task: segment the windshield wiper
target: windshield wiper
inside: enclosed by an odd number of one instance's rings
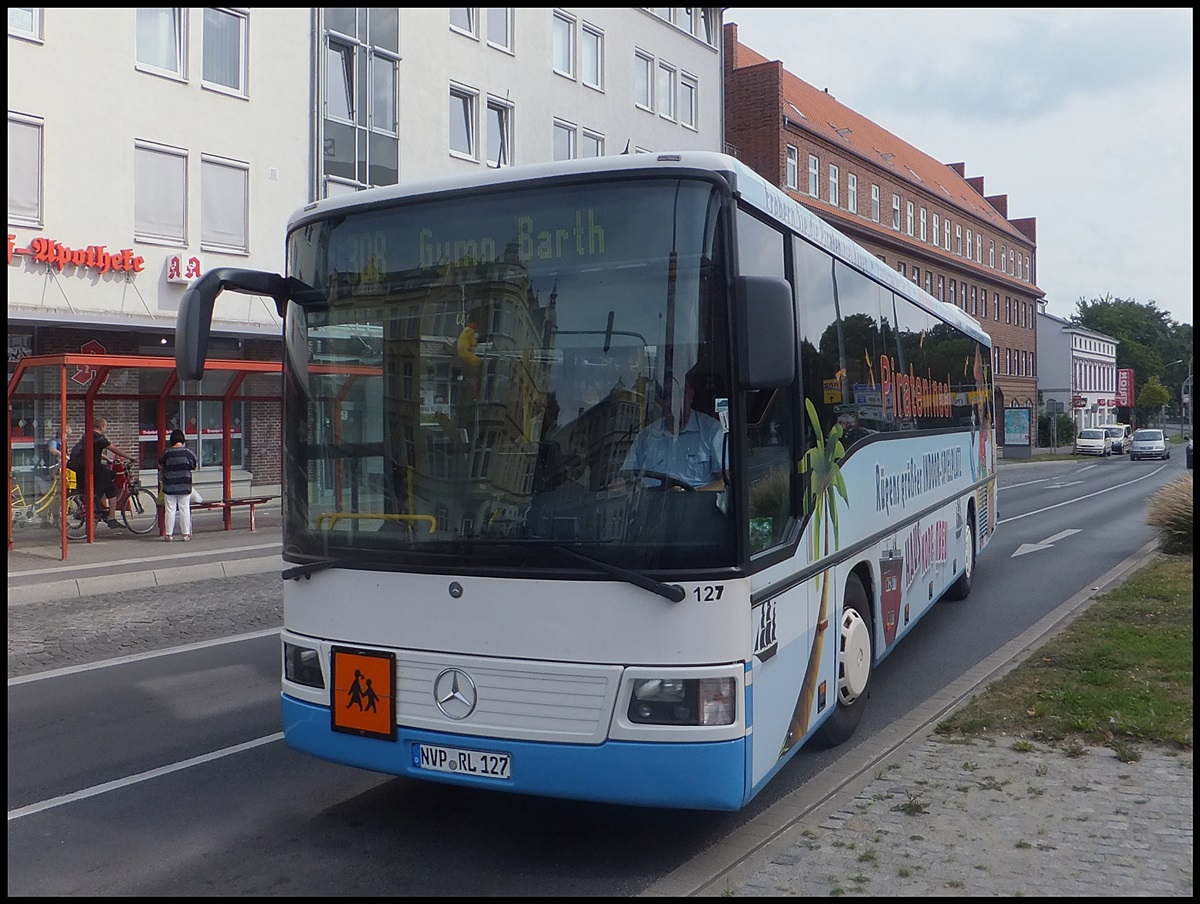
[[[479,539],[468,542],[479,544],[494,545],[513,545],[542,546],[565,554],[589,565],[598,570],[661,596],[672,602],[680,602],[686,597],[686,592],[682,586],[658,581],[642,573],[613,564],[579,551],[561,540],[538,537]]]
[[[474,545],[493,545],[542,546],[565,554],[589,565],[595,569],[652,592],[672,602],[682,602],[687,593],[681,585],[661,582],[641,573],[607,562],[574,549],[562,541],[548,538],[501,538],[491,539],[477,538],[469,541],[463,540],[456,541],[455,545],[465,546]],[[282,580],[297,580],[302,577],[309,578],[313,574],[332,567],[345,567],[357,565],[365,560],[360,556],[332,557],[294,566],[284,570],[281,574]]]
[[[360,556],[343,556],[341,557],[331,557],[314,561],[284,569],[281,574],[282,580],[297,580],[302,577],[310,578],[312,574],[334,567],[350,567],[360,564],[365,560]]]

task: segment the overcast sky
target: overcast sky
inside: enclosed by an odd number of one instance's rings
[[[826,89],[840,102],[942,163],[965,162],[967,177],[983,176],[987,195],[1007,195],[1009,218],[1037,218],[1037,283],[1046,296],[1050,313],[1071,318],[1078,300],[1111,296],[1155,305],[1180,323],[1193,323],[1193,9],[930,10],[909,9],[773,10],[735,7],[725,9],[724,22],[738,24],[739,41],[817,88]]]

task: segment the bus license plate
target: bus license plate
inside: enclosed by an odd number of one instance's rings
[[[413,764],[415,768],[446,773],[463,774],[505,780],[510,779],[511,754],[491,752],[414,743],[413,748]]]

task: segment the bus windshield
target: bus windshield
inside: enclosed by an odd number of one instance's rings
[[[300,224],[288,237],[288,275],[311,290],[288,306],[285,341],[286,549],[290,558],[404,569],[527,573],[532,568],[579,570],[588,561],[644,570],[731,566],[736,545],[721,478],[730,466],[727,422],[730,336],[721,222],[722,196],[714,182],[654,176],[417,199],[356,209],[350,206]],[[632,449],[640,432],[670,425],[659,443],[695,430],[702,452],[687,452],[683,475],[664,473]]]

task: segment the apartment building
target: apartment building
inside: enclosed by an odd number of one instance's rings
[[[290,215],[311,200],[355,190],[520,163],[663,149],[720,150],[723,140],[721,8],[9,8],[8,42],[9,234],[8,307],[9,374],[21,356],[38,354],[173,355],[175,315],[187,284],[216,267],[283,270],[285,226]],[[279,361],[281,322],[270,299],[226,294],[214,311],[212,357]],[[278,405],[235,401],[231,467],[251,474],[255,482],[278,482]],[[224,464],[220,401],[174,400],[168,420],[187,431],[205,469]],[[125,402],[104,411],[118,448],[142,448],[142,465],[152,467],[157,438],[151,402]],[[57,426],[36,402],[20,402],[12,408],[15,465],[27,465]],[[180,394],[218,396],[226,389],[212,376]],[[163,376],[148,373],[122,376],[133,396]],[[67,420],[82,425],[82,401],[71,401]]]
[[[1036,219],[1007,219],[1007,195],[986,195],[983,176],[968,176],[965,163],[943,164],[844,105],[830,91],[817,88],[738,41],[736,22],[724,25],[726,137],[727,150],[933,296],[955,305],[976,319],[993,340],[993,365],[998,405],[1036,405],[1038,365],[1037,301],[1044,295],[1036,284]]]
[[[1127,409],[1133,405],[1131,380],[1127,381],[1127,389],[1123,393],[1116,363],[1117,339],[1083,327],[1047,312],[1044,303],[1039,306],[1037,318],[1037,339],[1042,358],[1040,377],[1043,409],[1071,415],[1078,429],[1123,421],[1117,408],[1122,407]]]

